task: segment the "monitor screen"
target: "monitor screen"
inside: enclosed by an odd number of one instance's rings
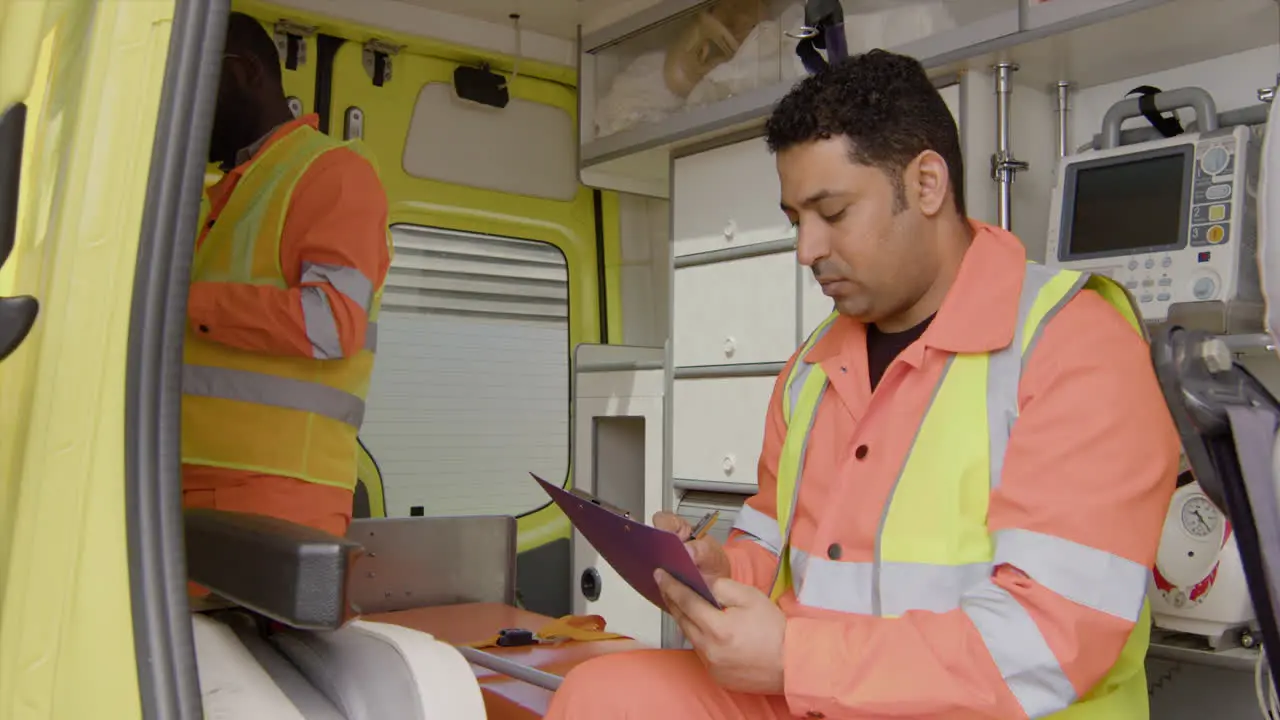
[[[1187,164],[1193,157],[1190,146],[1183,146],[1146,159],[1122,158],[1075,166],[1068,190],[1074,189],[1068,224],[1063,228],[1062,259],[1125,253],[1131,251],[1175,246],[1181,243],[1186,209],[1184,202],[1184,179],[1187,173]]]

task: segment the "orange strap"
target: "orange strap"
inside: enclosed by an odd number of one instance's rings
[[[539,644],[559,643],[570,640],[588,641],[625,638],[624,636],[605,631],[606,621],[599,615],[567,615],[546,624],[535,633],[535,638]],[[495,635],[481,642],[463,643],[462,646],[480,649],[498,646],[499,635]]]

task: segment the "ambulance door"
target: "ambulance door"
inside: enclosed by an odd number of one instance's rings
[[[377,358],[361,438],[379,467],[387,516],[504,514],[518,516],[518,599],[529,609],[556,616],[570,612],[570,526],[529,474],[564,484],[570,473],[570,350],[580,342],[601,342],[599,227],[616,227],[616,199],[580,186],[576,169],[576,104],[571,72],[541,69],[534,62],[512,80],[510,60],[489,58],[504,75],[509,98],[504,107],[460,98],[454,83],[458,68],[479,66],[480,58],[462,64],[458,48],[373,45],[350,39],[337,48],[330,70],[319,64],[318,88],[324,88],[324,73],[331,72],[330,105],[318,107],[331,136],[361,139],[376,156],[389,199],[395,254],[379,317]]]
[[[160,377],[137,372],[136,355],[157,345],[138,345],[135,332],[149,316],[162,317],[171,297],[133,293],[149,281],[151,248],[174,248],[173,225],[157,221],[155,198],[178,178],[152,178],[153,158],[188,167],[197,204],[201,162],[171,153],[173,135],[194,134],[199,126],[187,111],[196,92],[189,77],[218,56],[191,57],[186,46],[207,33],[214,8],[226,13],[226,2],[155,0],[0,0],[0,299],[0,475],[0,717],[99,718],[198,717],[199,701],[191,655],[189,614],[168,606],[167,597],[181,598],[182,577],[147,587],[134,583],[159,561],[181,568],[180,543],[166,547],[130,521],[138,518],[137,496],[156,502],[153,486],[138,492],[136,468],[163,465],[161,456],[139,457],[134,432],[140,380],[160,386]],[[181,532],[176,501],[164,520]],[[194,232],[196,204],[192,203],[186,229]],[[155,632],[184,625],[186,636]]]

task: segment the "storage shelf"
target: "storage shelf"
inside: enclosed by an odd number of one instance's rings
[[[1024,8],[1020,21],[1021,30],[998,35],[999,23],[1009,20],[1002,14],[893,49],[918,57],[934,77],[947,78],[961,72],[985,71],[996,61],[1014,61],[1021,66],[1014,79],[1018,84],[1047,85],[1066,78],[1082,88],[1161,71],[1276,43],[1280,38],[1280,13],[1274,0],[1056,0],[1049,4]],[[635,126],[583,144],[580,151],[581,168],[626,174],[619,162],[642,155],[666,158],[669,152],[761,127],[772,107],[795,83],[788,78],[709,105],[683,110],[661,121]],[[1078,2],[1076,9],[1062,9]]]

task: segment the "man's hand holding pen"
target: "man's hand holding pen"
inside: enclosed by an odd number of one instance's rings
[[[782,611],[759,589],[732,581],[729,558],[723,546],[705,533],[718,515],[709,513],[695,528],[678,515],[660,512],[653,517],[653,527],[675,533],[681,539],[723,610],[717,609],[692,590],[660,569],[655,574],[667,610],[717,683],[727,689],[750,693],[779,694],[784,690],[783,662],[786,619]]]
[[[729,578],[731,573],[729,559],[722,545],[715,539],[702,532],[695,537],[695,528],[684,518],[669,512],[657,512],[653,518],[653,527],[674,533],[683,541],[694,562],[705,578],[709,586],[718,578]],[[709,527],[710,522],[703,523],[702,531]]]

